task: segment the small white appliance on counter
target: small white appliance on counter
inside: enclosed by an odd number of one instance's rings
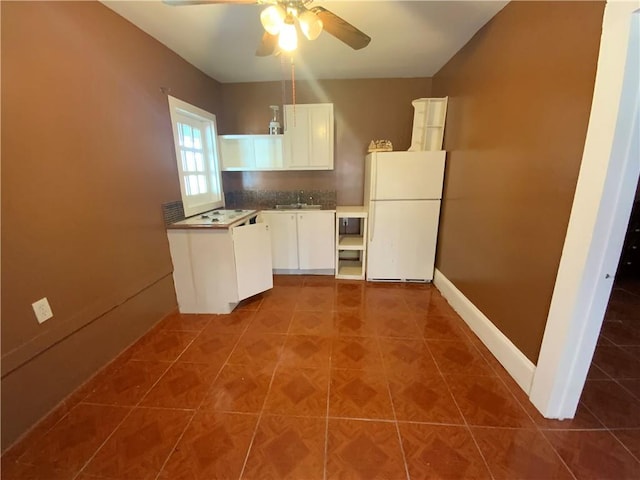
[[[446,151],[398,151],[394,152],[374,152],[366,156],[365,167],[365,185],[364,200],[369,212],[366,279],[370,281],[406,281],[427,282],[433,279],[435,256],[445,164]]]
[[[220,209],[199,214],[168,226],[167,233],[174,270],[173,275],[180,313],[210,313],[219,314],[230,313],[241,300],[267,290],[273,287],[270,232],[267,225],[263,223],[256,223],[257,210],[224,210]]]

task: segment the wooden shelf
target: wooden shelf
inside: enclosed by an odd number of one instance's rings
[[[346,279],[362,279],[364,275],[364,271],[362,261],[358,260],[339,260],[339,262],[336,277]]]
[[[364,247],[364,239],[363,235],[339,235],[339,238],[337,248],[339,250],[362,250]]]

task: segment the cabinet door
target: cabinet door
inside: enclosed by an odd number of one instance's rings
[[[284,159],[286,168],[306,168],[309,164],[309,115],[307,105],[284,105],[285,119],[285,128],[283,136],[284,140]]]
[[[334,212],[321,211],[319,212],[301,212],[297,214],[298,226],[298,246],[299,268],[302,270],[333,269],[335,265],[335,216]]]
[[[333,154],[334,150],[333,131],[334,122],[333,117],[333,104],[302,104],[298,105],[284,105],[285,116],[284,147],[284,163],[286,169],[333,169]]]
[[[292,212],[262,212],[263,221],[269,226],[269,230],[271,241],[271,248],[273,269],[283,269],[294,270],[298,269],[298,253],[297,242],[296,219],[296,214]]]
[[[309,128],[308,132],[309,138],[309,159],[308,166],[320,169],[333,169],[333,155],[334,151],[333,136],[333,104],[315,105],[309,109]]]
[[[273,287],[273,280],[271,256],[271,244],[270,235],[266,224],[257,223],[235,227],[232,230],[234,253],[238,291],[238,300],[244,299]]]

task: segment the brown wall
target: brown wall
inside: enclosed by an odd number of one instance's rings
[[[414,109],[411,104],[412,99],[431,96],[431,78],[404,79],[326,80],[311,82],[295,81],[296,103],[334,103],[335,134],[334,171],[246,172],[224,172],[223,179],[225,191],[246,189],[253,190],[295,190],[300,189],[337,190],[337,201],[339,205],[361,205],[363,200],[364,160],[369,142],[373,139],[387,139],[391,141],[395,150],[406,150],[410,145]],[[264,82],[258,83],[222,84],[224,114],[219,123],[220,134],[250,134],[267,133],[271,112],[269,105],[283,105],[283,82]],[[291,103],[291,81],[284,83],[284,103]]]
[[[599,2],[511,2],[438,72],[434,79],[434,96],[450,95],[445,144],[448,155],[437,267],[451,281],[533,362],[537,361],[566,231],[585,139],[594,82],[604,4]]]
[[[220,85],[98,2],[1,2],[2,116],[2,444],[4,448],[79,384],[176,306],[171,275],[172,268],[160,205],[180,198],[167,98],[160,88],[169,86],[171,94],[215,113],[219,103]],[[46,295],[55,317],[39,326],[30,304]]]

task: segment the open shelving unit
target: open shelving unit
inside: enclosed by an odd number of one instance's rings
[[[447,107],[448,97],[440,98],[422,98],[411,101],[415,110],[413,122],[412,139],[409,151],[427,151],[442,150]]]
[[[366,247],[367,223],[368,213],[366,207],[360,206],[344,206],[336,208],[336,272],[335,277],[341,279],[346,279],[363,280],[365,277],[366,259]]]

